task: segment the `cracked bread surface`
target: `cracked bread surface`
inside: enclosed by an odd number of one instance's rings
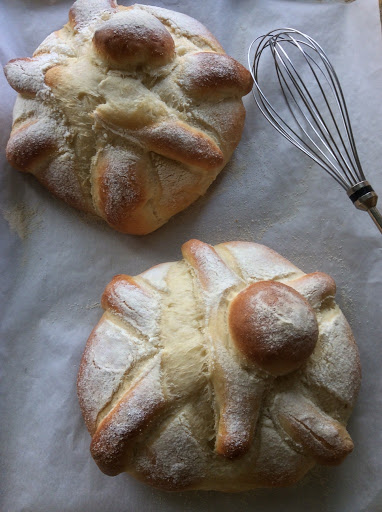
[[[125,471],[151,485],[166,490],[212,489],[233,492],[255,488],[291,485],[301,478],[316,464],[333,465],[340,464],[353,449],[353,443],[345,427],[357,397],[361,374],[358,351],[349,325],[334,300],[336,289],[333,278],[321,272],[306,274],[275,252],[265,246],[246,242],[227,242],[214,247],[193,239],[182,246],[183,260],[158,265],[135,277],[119,275],[106,287],[102,300],[105,313],[89,337],[82,360],[78,377],[78,394],[85,422],[92,437],[91,454],[104,474],[115,475]]]
[[[146,234],[156,229],[203,194],[229,160],[241,137],[245,115],[241,97],[251,91],[252,81],[249,71],[226,54],[218,42],[203,25],[186,15],[165,9],[143,5],[120,6],[113,0],[77,0],[71,8],[67,25],[47,37],[30,58],[13,59],[4,68],[9,83],[19,94],[15,103],[13,127],[7,147],[7,157],[12,166],[23,172],[31,173],[54,194],[76,208],[100,215],[113,229],[132,234]]]

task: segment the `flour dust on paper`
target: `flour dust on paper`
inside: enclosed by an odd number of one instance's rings
[[[26,240],[33,230],[34,230],[42,223],[39,219],[37,210],[29,207],[22,203],[16,203],[15,205],[8,207],[10,208],[5,207],[1,209],[1,213],[7,222],[11,231],[17,234],[22,241]]]

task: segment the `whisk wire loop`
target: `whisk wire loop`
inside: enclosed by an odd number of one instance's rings
[[[337,74],[323,49],[314,39],[300,31],[290,28],[274,30],[257,38],[251,43],[248,53],[248,65],[254,81],[253,96],[261,112],[275,129],[319,165],[346,190],[348,195],[358,209],[367,210],[382,233],[382,218],[376,207],[378,196],[366,180],[359,158],[344,96]],[[259,82],[260,68],[260,60],[267,52],[272,56],[276,78],[276,84],[286,107],[291,117],[288,121],[283,118],[284,110],[280,111],[271,100],[267,98]],[[302,62],[293,59],[287,49],[291,49]],[[273,85],[268,81],[267,86]]]
[[[313,119],[313,124],[300,106],[293,93],[280,67],[276,63],[276,69],[277,77],[281,87],[283,95],[286,101],[291,114],[301,129],[318,150],[319,148],[315,142],[298,119],[288,101],[283,84],[284,84],[290,94],[298,111],[300,112],[311,128],[318,137],[322,137],[322,141],[325,147],[333,157],[333,153],[328,145],[328,141],[324,132],[329,133],[326,126],[314,101],[305,85],[302,81],[300,76],[282,47],[280,48],[286,57],[294,73],[292,73],[279,53],[276,48],[271,51],[277,55],[278,59],[285,69],[289,77],[297,91],[299,96]],[[305,92],[307,96],[303,96]],[[299,85],[301,83],[302,87]]]
[[[323,155],[330,165],[336,169],[338,173],[341,173],[335,162],[339,165],[340,168],[346,176],[346,168],[355,180],[351,167],[341,153],[334,138],[329,130],[321,113],[303,80],[285,51],[278,42],[272,51],[278,57],[275,59],[277,76],[284,96],[289,109],[294,119],[306,136],[316,148],[320,151],[319,146],[309,134],[295,115],[287,100],[283,84],[280,79],[280,75],[297,108],[326,149],[332,159],[326,154]],[[336,120],[319,79],[313,66],[310,60],[314,62],[319,71],[323,74],[333,93],[333,87],[320,66],[300,47],[300,41],[291,37],[292,41],[301,51],[316,81],[329,112],[337,133],[345,149],[346,156],[350,159],[349,153],[345,145]],[[300,98],[308,111],[313,123],[304,112],[293,94],[291,87],[289,87],[288,82],[277,63],[277,59],[285,69]],[[279,45],[283,56],[276,50]],[[283,55],[286,59],[288,64],[284,61]],[[317,157],[317,152],[312,149]],[[331,149],[330,142],[333,146]]]
[[[316,151],[309,147],[306,143],[293,128],[284,121],[270,102],[265,96],[262,90],[257,83],[257,89],[253,91],[254,98],[258,106],[263,114],[275,129],[281,133],[286,138],[325,169],[340,184],[346,188],[346,184],[340,175],[335,174],[331,168],[325,162]],[[260,53],[259,49],[262,50],[271,44],[268,40],[262,49],[260,44],[255,55],[253,71],[253,76],[256,84],[256,76],[258,72],[259,60]],[[306,135],[306,132],[297,121],[295,115],[288,102],[287,105],[294,118],[296,119],[296,123]],[[326,154],[322,156],[327,160]],[[257,92],[259,96],[255,96]]]
[[[306,35],[307,41],[293,37],[289,32],[300,33],[292,29],[287,29],[283,32],[272,32],[261,38],[262,42],[257,49],[254,61],[254,74],[258,75],[258,68],[261,54],[265,48],[270,47],[274,59],[275,67],[281,89],[288,107],[297,125],[304,135],[314,147],[308,146],[305,140],[277,114],[276,110],[272,107],[273,120],[284,125],[283,136],[289,130],[293,135],[292,140],[288,137],[291,142],[295,143],[293,137],[298,139],[303,146],[315,156],[321,166],[334,177],[328,168],[334,169],[341,184],[345,189],[349,189],[349,181],[358,181],[353,172],[352,167],[342,155],[323,118],[307,87],[283,47],[281,43],[290,43],[299,49],[313,75],[330,114],[338,135],[345,151],[346,157],[352,160],[343,139],[334,115],[312,62],[321,73],[331,90],[335,95],[337,104],[343,115],[341,101],[336,92],[331,75],[334,71],[325,54],[322,59],[324,65],[328,72],[327,76],[322,68],[312,56],[304,50],[303,45],[313,50],[323,52],[319,45],[315,48],[314,41]],[[318,143],[312,138],[294,113],[285,93],[285,86],[294,102],[294,106],[300,113],[318,140]],[[297,91],[299,98],[309,114],[310,118],[303,111],[288,85],[288,81],[280,65],[284,68],[293,88]],[[262,94],[263,110],[272,105],[264,103],[265,96]],[[350,145],[354,147],[354,141],[349,141]],[[325,151],[320,148],[323,144]],[[335,74],[334,78],[339,82]],[[258,90],[260,87],[257,82]]]

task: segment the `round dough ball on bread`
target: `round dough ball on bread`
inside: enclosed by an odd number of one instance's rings
[[[250,285],[237,295],[231,304],[229,312],[229,326],[233,341],[242,353],[261,368],[275,376],[287,374],[301,366],[313,352],[318,338],[318,325],[314,311],[306,299],[292,288],[281,283],[264,281]]]
[[[117,69],[141,65],[160,66],[168,64],[175,57],[175,45],[171,34],[159,20],[147,12],[133,9],[129,9],[117,13],[94,32],[93,43],[96,50],[106,63]]]

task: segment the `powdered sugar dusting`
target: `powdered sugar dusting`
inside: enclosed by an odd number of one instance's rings
[[[37,57],[22,59],[16,59],[8,63],[4,68],[7,79],[10,84],[17,92],[29,95],[36,95],[39,93],[44,93],[44,89],[48,91],[48,88],[44,81],[44,74],[47,69],[55,64],[59,59],[50,54],[43,54]]]
[[[313,385],[324,389],[337,400],[347,404],[346,419],[355,403],[358,394],[360,381],[360,364],[358,350],[351,333],[350,328],[344,316],[337,306],[328,313],[321,313],[320,318],[320,335],[316,350],[308,361],[305,373],[308,385]]]
[[[181,13],[158,7],[140,5],[136,6],[147,11],[156,16],[164,23],[169,24],[176,36],[183,36],[195,42],[196,45],[203,49],[211,49],[219,53],[224,53],[224,51],[218,42],[204,26],[196,20],[188,16]]]
[[[145,11],[140,9],[136,5],[127,11],[122,11],[118,12],[102,25],[102,28],[111,28],[117,32],[121,31],[128,25],[130,30],[134,30],[138,36],[140,35],[145,39],[148,31],[160,38],[162,34],[168,34],[167,30],[163,24],[156,17]]]
[[[265,280],[279,280],[289,278],[295,278],[303,274],[303,272],[281,256],[270,249],[262,245],[244,242],[233,242],[222,244],[233,256],[236,260],[244,279],[250,282]],[[219,252],[219,246],[215,249]]]
[[[244,67],[235,60],[227,55],[221,55],[214,52],[198,52],[196,53],[190,53],[185,57],[182,70],[179,74],[179,81],[187,91],[198,96],[203,96],[208,95],[217,101],[221,100],[224,97],[231,97],[237,95],[244,95],[251,91],[252,82]]]
[[[167,489],[181,489],[202,480],[206,477],[206,468],[208,464],[208,459],[199,440],[195,438],[192,412],[188,410],[182,410],[172,420],[169,424],[165,425],[160,436],[149,441],[142,451],[138,453],[135,463],[137,471],[147,477],[149,482]]]
[[[145,419],[147,415],[151,415],[152,410],[158,402],[162,402],[164,399],[161,389],[160,380],[160,356],[156,355],[145,370],[142,377],[133,387],[122,400],[118,408],[118,413],[114,416],[112,426],[110,426],[108,434],[111,438],[136,430]]]
[[[193,260],[186,256],[186,258],[195,270],[202,287],[209,297],[218,300],[224,292],[232,287],[241,283],[240,279],[222,260],[211,246],[198,242],[197,246],[191,247]]]
[[[275,350],[287,342],[288,338],[293,338],[294,349],[298,354],[300,344],[303,349],[307,337],[316,330],[316,320],[311,310],[302,299],[294,294],[286,287],[277,289],[277,302],[269,301],[269,291],[265,289],[257,293],[256,296],[249,299],[249,305],[254,314],[252,318],[256,321],[257,329],[262,333],[262,338],[270,350]]]
[[[104,14],[115,12],[116,4],[113,0],[77,0],[73,5],[70,11],[70,17],[74,22],[76,29],[80,31],[86,29],[91,24],[98,21],[102,16]]]
[[[44,119],[31,120],[19,126],[17,130],[13,132],[7,146],[7,153],[12,163],[19,169],[24,171],[29,168],[30,172],[36,173],[44,163],[48,163],[54,156],[54,152],[59,143],[58,136],[59,128],[56,124],[53,119]]]
[[[336,288],[334,280],[329,276],[323,273],[314,273],[291,281],[288,279],[287,284],[296,290],[308,300],[312,307],[319,309],[323,301],[329,299],[334,299]]]
[[[46,38],[37,49],[32,59],[22,59],[9,65],[9,82],[24,98],[34,96],[36,104],[19,103],[17,115],[19,119],[45,117],[54,118],[59,125],[65,125],[70,137],[60,138],[60,154],[69,155],[72,165],[66,165],[61,177],[49,168],[44,179],[42,168],[38,178],[54,193],[76,208],[97,213],[113,227],[124,232],[144,234],[153,231],[204,193],[230,157],[237,144],[243,125],[242,91],[239,84],[227,93],[232,107],[222,115],[213,116],[215,99],[205,94],[197,104],[178,83],[178,73],[185,56],[201,49],[217,55],[216,59],[227,59],[219,44],[203,26],[189,17],[166,10],[137,5],[130,8],[119,8],[113,0],[77,0],[70,11],[70,23]],[[112,146],[117,154],[123,155],[125,149],[137,158],[155,161],[156,155],[161,155],[160,166],[148,165],[142,171],[138,198],[135,184],[120,172],[105,195],[109,197],[100,202],[102,180],[91,181],[93,176],[100,176],[97,167],[102,159],[93,158],[98,151],[100,155],[106,146]],[[130,58],[107,42],[109,29],[121,38],[121,43],[136,47]],[[142,203],[134,212],[123,204],[131,198]],[[194,115],[199,105],[212,112],[210,117]],[[103,30],[107,32],[97,45],[96,36]],[[33,172],[33,168],[25,167],[25,172]],[[215,89],[219,90],[220,84],[216,80]],[[202,175],[201,171],[208,171],[209,176]],[[103,205],[108,205],[109,211],[104,211]],[[199,69],[197,78],[204,76]],[[114,169],[122,170],[122,164]],[[228,76],[233,75],[227,67]]]
[[[282,257],[264,246],[234,242],[220,245],[216,249],[197,241],[189,241],[183,248],[186,261],[159,265],[137,277],[136,285],[125,281],[112,297],[113,317],[108,314],[110,333],[99,331],[105,341],[90,342],[83,360],[82,374],[89,378],[84,392],[79,389],[83,412],[87,417],[87,401],[94,419],[97,407],[91,393],[100,393],[104,406],[98,418],[101,423],[92,443],[92,454],[105,472],[130,471],[146,481],[164,489],[178,490],[186,488],[240,489],[244,475],[247,488],[259,486],[269,474],[281,482],[305,472],[315,464],[314,454],[303,452],[291,437],[288,428],[278,420],[279,407],[277,398],[288,390],[298,403],[305,404],[298,418],[315,432],[323,432],[319,427],[320,418],[326,418],[325,432],[340,432],[346,448],[351,441],[344,427],[359,387],[358,353],[349,328],[336,306],[324,301],[314,314],[302,297],[289,287],[277,283],[286,293],[279,295],[280,304],[270,305],[263,296],[257,297],[257,320],[262,326],[271,346],[277,347],[283,341],[271,325],[276,319],[285,334],[294,329],[308,333],[314,317],[318,320],[320,336],[313,354],[297,371],[276,377],[260,369],[242,356],[230,337],[227,315],[231,302],[244,287],[268,275],[288,281],[304,274]],[[110,379],[106,394],[98,390],[103,378]],[[113,308],[120,309],[129,324],[120,323]],[[336,456],[336,443],[326,448],[329,458]],[[88,371],[92,361],[96,362],[91,372],[103,372],[99,378]],[[99,343],[96,357],[92,355],[92,343]],[[156,332],[155,344],[146,334]],[[134,458],[130,442],[135,439]],[[147,291],[138,288],[149,282]]]
[[[173,264],[174,263],[164,263],[157,265],[146,271],[142,273],[139,277],[143,279],[149,283],[153,287],[157,290],[163,292],[168,292],[169,290],[166,279],[169,271]]]
[[[201,131],[192,128],[183,122],[178,121],[176,122],[164,122],[142,130],[142,136],[150,149],[162,155],[186,164],[208,170],[215,170],[221,168],[224,163],[224,158],[222,153],[215,141],[210,137]]]
[[[53,53],[63,58],[66,57],[76,57],[76,51],[62,36],[62,30],[60,31],[54,32],[47,36],[44,41],[40,44],[34,53],[34,56],[38,55],[42,53]]]
[[[122,471],[126,467],[125,458],[125,453],[128,448],[128,444],[130,440],[139,434],[156,413],[159,410],[164,406],[165,400],[161,391],[160,378],[160,362],[161,358],[157,354],[152,360],[140,379],[122,398],[108,416],[106,416],[98,427],[96,435],[93,439],[91,446],[91,451],[99,464],[107,466],[112,461],[113,466],[118,465]]]
[[[159,309],[156,298],[146,293],[139,287],[125,280],[119,280],[113,288],[112,302],[116,304],[120,311],[124,321],[130,324],[144,335],[153,340],[158,336],[158,327]]]
[[[63,152],[53,159],[43,171],[36,172],[35,175],[42,183],[58,197],[64,200],[69,204],[79,209],[86,211],[91,211],[91,206],[83,195],[83,192],[74,170],[74,161],[73,154],[68,152]]]
[[[214,360],[210,362],[210,370],[219,412],[217,420],[217,437],[216,444],[218,452],[225,457],[235,457],[248,451],[251,437],[256,423],[259,412],[263,388],[256,378],[241,367],[237,359],[232,353],[232,348],[227,347],[227,329],[224,312],[227,301],[227,294],[232,290],[243,286],[241,279],[223,261],[213,248],[206,244],[189,242],[183,249],[186,258],[195,270],[203,298],[205,302],[205,323],[206,341],[209,346],[210,353]]]
[[[13,111],[13,130],[18,129],[23,122],[32,119],[42,119],[47,118],[49,119],[51,112],[47,106],[36,98],[32,98],[19,95],[17,95]]]
[[[228,458],[235,458],[248,452],[255,433],[256,424],[260,413],[266,381],[254,372],[248,372],[224,345],[224,340],[216,336],[212,338],[215,360],[212,377],[215,389],[215,395],[218,403],[219,415],[217,423],[217,430],[216,447],[220,454]],[[209,335],[213,336],[213,329],[216,319],[212,318]]]
[[[94,431],[98,414],[112,398],[122,380],[141,359],[154,352],[151,346],[143,344],[141,340],[128,333],[109,318],[104,316],[92,334],[92,342],[86,353],[86,363],[81,374],[78,385],[82,400],[85,405],[88,428]]]

